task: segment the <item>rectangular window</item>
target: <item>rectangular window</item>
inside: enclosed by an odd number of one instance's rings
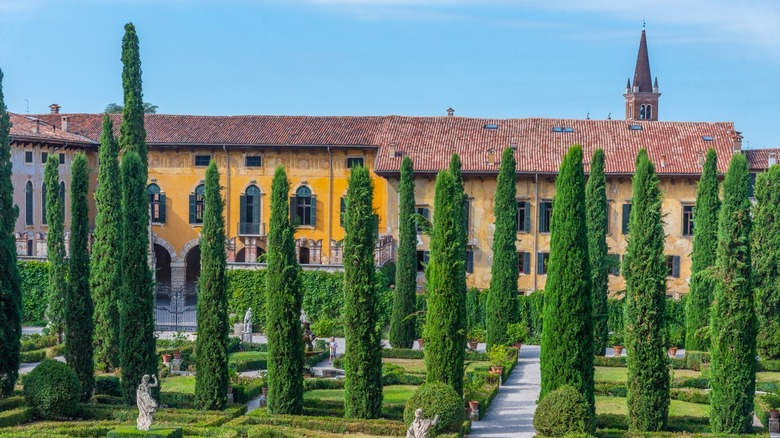
[[[519,274],[531,274],[530,265],[531,254],[528,252],[517,252],[518,262],[518,270]]]
[[[24,158],[25,163],[32,163],[33,161],[33,151],[28,151],[26,150],[24,155],[25,159]]]
[[[351,169],[352,168],[356,166],[364,166],[364,158],[362,157],[348,157],[346,162],[347,168]]]
[[[474,252],[471,250],[467,250],[466,255],[467,255],[466,268],[466,272],[471,275],[474,271]]]
[[[415,211],[418,216],[417,218],[416,216],[417,228],[418,235],[425,227],[421,226],[420,221],[424,220],[425,222],[430,220],[429,214],[430,215],[428,207],[415,207]]]
[[[550,201],[540,202],[539,213],[539,232],[544,233],[550,233],[550,228],[551,218],[553,207],[553,203]]]
[[[542,275],[546,275],[547,273],[549,258],[549,253],[539,252],[537,255],[537,274]]]
[[[59,156],[59,163],[60,165],[64,165],[65,163],[65,155],[64,153],[60,153]]]
[[[667,272],[667,277],[678,278],[680,277],[680,256],[667,256],[666,260]]]
[[[620,275],[620,254],[607,254],[607,264],[608,262],[607,268],[609,275],[616,276]]]
[[[526,201],[518,201],[517,218],[517,232],[530,232],[530,224],[531,220],[530,215],[530,202]]]
[[[27,242],[27,256],[33,256],[34,241],[28,239]]]
[[[42,152],[41,155],[41,163],[46,164],[48,157],[48,153],[46,152]]]
[[[303,196],[300,195],[290,198],[291,217],[296,223],[298,225],[307,226],[316,227],[316,199],[315,195]]]
[[[693,215],[694,205],[683,205],[682,231],[682,236],[693,236],[694,228],[694,213]]]
[[[208,166],[211,160],[211,156],[209,155],[196,155],[195,158],[195,166],[201,166],[203,167]]]
[[[631,207],[631,203],[625,203],[622,207],[622,234],[626,235],[629,234],[629,226]]]
[[[165,223],[165,195],[161,193],[148,193],[148,196],[151,210],[150,213],[152,223]]]
[[[419,272],[423,272],[429,260],[429,255],[430,255],[429,251],[417,251],[417,271]]]
[[[262,157],[260,156],[246,156],[245,159],[245,167],[262,167]]]

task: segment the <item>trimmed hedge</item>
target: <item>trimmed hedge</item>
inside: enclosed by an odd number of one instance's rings
[[[533,425],[539,436],[547,437],[562,436],[569,434],[586,434],[595,432],[595,420],[588,401],[585,396],[572,387],[567,385],[549,393],[539,403],[533,418]]]
[[[12,396],[0,400],[0,411],[5,411],[17,408],[22,406],[27,402],[23,396]]]
[[[366,420],[311,416],[269,415],[266,409],[258,409],[239,419],[242,425],[262,425],[267,426],[297,428],[336,434],[358,434],[388,436],[405,436],[406,426],[401,421],[384,420],[380,419],[374,420]],[[249,436],[263,436],[253,434],[254,428],[248,428]],[[318,436],[316,435],[289,435],[293,436]],[[235,425],[234,421],[228,425]]]
[[[264,353],[253,353],[240,357],[235,356],[235,353],[229,356],[229,364],[236,367],[235,368],[237,372],[267,369],[267,355]]]
[[[62,356],[64,356],[65,346],[64,344],[58,344],[56,345],[51,347],[46,350],[46,357],[49,358],[54,358]]]
[[[265,383],[263,379],[253,379],[245,384],[241,384],[233,385],[234,403],[244,404],[247,403],[262,393],[262,388],[264,387]]]
[[[673,379],[672,384],[672,388],[694,388],[705,389],[709,388],[709,379],[705,377],[679,377]]]
[[[304,379],[304,391],[323,389],[329,390],[332,389],[344,389],[344,383],[343,379],[339,379],[313,378]]]
[[[122,397],[122,391],[120,381],[118,377],[114,376],[95,376],[95,394],[99,394],[111,396]]]
[[[81,385],[74,371],[64,363],[49,359],[42,362],[28,374],[24,381],[24,394],[29,404],[35,411],[36,417],[45,418],[67,417],[77,412],[81,389]]]
[[[93,401],[98,404],[111,405],[120,405],[124,403],[123,399],[121,397],[101,394],[97,394],[92,397]]]
[[[127,426],[112,430],[107,433],[107,438],[129,438],[142,436],[148,438],[183,438],[182,428],[176,428],[153,426],[151,427],[150,431],[141,431],[132,426]]]
[[[34,416],[34,410],[29,407],[19,407],[17,408],[0,412],[0,428],[14,426],[32,420]]]
[[[53,346],[58,344],[58,339],[56,335],[51,335],[43,336],[36,334],[31,335],[26,335],[22,338],[21,345],[21,351],[24,352],[42,349]]]
[[[710,356],[709,352],[693,351],[686,351],[685,357],[686,363],[686,368],[698,371],[702,370],[704,364],[708,364],[710,360]]]
[[[626,367],[626,356],[614,357],[599,356],[595,356],[594,361],[594,366],[609,367]]]
[[[756,360],[757,367],[757,371],[780,372],[780,360]]]
[[[44,360],[47,356],[47,351],[44,349],[22,352],[20,356],[21,363],[31,363],[40,362]]]

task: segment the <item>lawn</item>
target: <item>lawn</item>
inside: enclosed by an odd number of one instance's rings
[[[425,374],[426,369],[424,360],[418,359],[383,358],[381,362],[393,364],[400,366],[408,373],[413,374]],[[489,362],[479,361],[465,361],[468,365],[465,369],[466,373],[472,371],[478,367],[488,367],[490,366]]]
[[[699,404],[672,400],[670,407],[669,416],[682,416],[701,417],[705,418],[709,416],[709,405]],[[609,414],[626,415],[627,411],[626,398],[618,397],[596,396],[596,414]]]
[[[595,381],[612,382],[626,382],[627,378],[627,368],[623,367],[595,367]],[[697,371],[682,369],[678,369],[674,370],[671,370],[673,378],[676,377],[700,377],[701,373]]]
[[[195,384],[195,376],[173,376],[165,378],[160,382],[161,390],[163,392],[173,392],[194,394]]]
[[[233,353],[229,355],[229,361],[233,362],[241,360],[252,360],[267,359],[267,352],[246,351],[248,352],[239,352]]]
[[[387,386],[383,388],[383,404],[405,404],[417,388],[417,386],[407,385],[395,385],[391,386]],[[344,397],[344,390],[337,389],[335,390],[312,390],[304,392],[304,399],[317,399],[325,401],[343,401]]]

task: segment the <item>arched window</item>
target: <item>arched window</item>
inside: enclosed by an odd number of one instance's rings
[[[33,207],[34,209],[33,198],[33,190],[32,181],[27,181],[25,188],[25,219],[26,225],[34,225],[34,214]]]
[[[646,108],[646,119],[648,119],[648,120],[652,119],[652,105],[647,105]]]
[[[166,198],[164,193],[162,193],[160,187],[156,184],[152,183],[147,186],[147,190],[150,207],[150,216],[152,223],[165,223],[165,214]]]
[[[639,118],[640,120],[644,120],[645,118],[645,105],[641,105],[640,107],[640,111]]]
[[[63,219],[63,221],[65,216],[66,194],[66,190],[64,181],[60,183],[60,196]]]
[[[251,185],[245,189],[245,194],[240,197],[240,212],[239,235],[260,235],[260,189],[255,185]]]
[[[306,186],[300,186],[296,192],[296,196],[292,197],[290,201],[291,215],[291,219],[299,225],[310,226],[316,226],[316,196],[312,194],[311,189]]]
[[[204,185],[200,184],[195,189],[194,193],[190,194],[189,199],[189,220],[190,224],[203,224],[204,196]]]
[[[46,185],[44,182],[41,187],[41,209],[42,215],[41,213],[42,224],[47,224],[46,211]]]

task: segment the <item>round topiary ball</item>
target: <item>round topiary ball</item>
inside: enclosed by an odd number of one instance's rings
[[[595,420],[586,397],[571,386],[563,386],[547,395],[538,405],[533,420],[533,426],[539,436],[558,437],[570,434],[592,434],[595,429]]]
[[[51,359],[47,359],[42,362],[29,373],[24,380],[24,394],[29,404],[34,410],[38,418],[49,419],[74,415],[78,410],[81,387],[76,373],[64,363]]]
[[[439,417],[438,424],[429,430],[429,436],[433,437],[440,433],[453,432],[459,431],[465,418],[463,401],[451,386],[440,382],[422,384],[408,400],[404,412],[404,421],[407,427],[411,424],[414,419],[416,409],[421,408],[425,419],[433,419],[437,414]]]

